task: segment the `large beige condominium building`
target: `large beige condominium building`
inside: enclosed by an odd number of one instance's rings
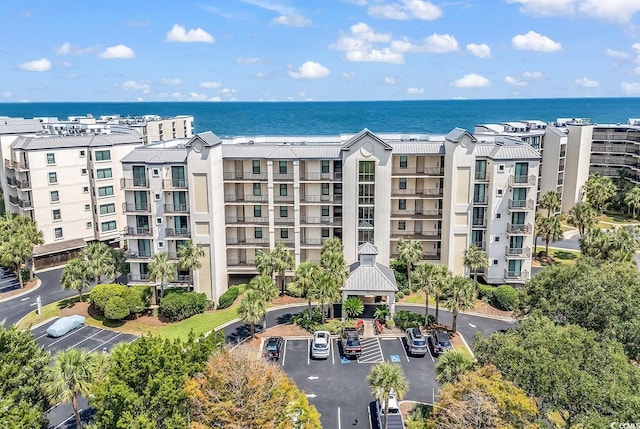
[[[626,124],[592,124],[593,134],[591,146],[590,172],[613,178],[623,177],[635,184],[640,184],[640,119],[629,119]]]
[[[355,135],[239,138],[223,140],[211,133],[198,134],[191,139],[144,146],[136,149],[123,159],[123,185],[127,224],[124,232],[128,242],[131,284],[147,283],[148,264],[155,252],[166,251],[174,262],[180,241],[190,239],[203,246],[205,257],[195,279],[190,279],[187,272],[176,272],[174,284],[193,286],[216,301],[229,283],[256,274],[256,251],[272,249],[280,241],[293,250],[297,262],[319,260],[322,243],[331,236],[341,238],[348,263],[356,262],[358,245],[369,242],[378,248],[378,261],[385,264],[398,255],[397,242],[402,237],[422,242],[422,259],[446,265],[457,274],[464,274],[463,253],[473,243],[486,250],[491,263],[484,276],[491,283],[522,283],[530,277],[535,202],[540,154],[529,145],[516,139],[495,137],[485,142],[464,130],[456,129],[445,136],[418,134],[375,134],[367,130]]]
[[[45,244],[34,249],[36,268],[64,261],[75,250],[84,247],[87,241],[119,241],[121,228],[125,225],[125,218],[121,207],[124,202],[124,196],[119,190],[119,179],[122,175],[122,165],[119,160],[143,143],[141,137],[135,130],[95,135],[48,135],[20,136],[10,141],[3,141],[1,147],[3,166],[1,175],[6,211],[31,217],[43,233]]]
[[[114,118],[111,120],[116,120],[119,124],[127,126],[138,131],[143,137],[145,144],[155,142],[183,138],[189,138],[193,136],[193,127],[194,117],[189,115],[180,115],[173,117],[163,117],[155,115],[147,115],[133,118]]]

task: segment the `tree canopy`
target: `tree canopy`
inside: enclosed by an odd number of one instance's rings
[[[626,228],[620,228],[604,231],[594,228],[588,230],[579,240],[579,244],[582,254],[595,260],[601,262],[607,262],[612,261],[617,262],[621,262],[625,261],[630,262],[634,259],[637,246],[637,241],[633,234]]]

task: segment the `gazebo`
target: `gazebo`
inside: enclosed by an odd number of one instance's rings
[[[346,299],[350,296],[385,296],[392,316],[395,312],[395,294],[398,290],[393,269],[376,262],[377,249],[373,244],[366,242],[358,247],[358,256],[359,260],[349,266],[350,274],[341,290],[342,296],[342,305],[344,310]]]

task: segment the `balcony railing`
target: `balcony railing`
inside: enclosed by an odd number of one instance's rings
[[[227,266],[232,267],[255,267],[255,260],[245,259],[230,258],[232,259],[227,259]]]
[[[443,197],[443,189],[392,189],[392,196],[406,196],[427,197]]]
[[[397,176],[410,175],[440,176],[444,176],[444,168],[440,167],[432,167],[410,168],[399,168],[397,167],[392,169],[392,174]]]
[[[6,179],[8,186],[15,187],[17,186],[17,179],[13,177],[7,177]]]
[[[17,206],[19,205],[19,198],[15,197],[10,195],[9,197],[9,201],[12,205]]]
[[[530,257],[530,249],[529,247],[525,247],[517,248],[506,246],[505,251],[505,256],[508,258],[526,258]]]
[[[239,245],[256,246],[263,247],[269,245],[269,238],[239,238],[227,237],[226,244],[231,245]]]
[[[168,237],[190,237],[191,233],[189,228],[166,228],[165,231],[165,235]]]
[[[146,203],[123,203],[123,212],[126,213],[150,212],[151,210],[150,204]]]
[[[488,196],[486,195],[482,195],[484,196],[474,196],[473,199],[473,203],[477,205],[487,205],[488,203]]]
[[[512,224],[508,223],[507,226],[507,233],[510,234],[518,234],[523,235],[532,233],[532,229],[533,229],[531,224]]]
[[[191,284],[192,280],[190,275],[175,275],[173,279],[168,282],[170,284]]]
[[[303,238],[301,241],[301,245],[304,246],[321,246],[325,241],[329,239],[328,237],[324,238]]]
[[[34,208],[33,207],[33,202],[29,200],[24,200],[20,199],[18,200],[18,204],[21,208],[26,209]]]
[[[327,173],[315,172],[304,172],[300,174],[300,179],[306,181],[320,181],[341,180],[342,178],[342,172],[331,172]]]
[[[475,245],[479,250],[486,250],[486,242],[482,241],[476,241],[471,244]]]
[[[432,251],[434,252],[423,252],[422,256],[422,260],[438,260],[442,257],[441,256],[440,252],[436,251]]]
[[[121,178],[120,181],[121,189],[142,189],[149,188],[149,182],[147,178],[139,178],[131,179]]]
[[[227,224],[258,224],[263,225],[268,224],[270,218],[266,217],[226,217],[225,220]]]
[[[128,283],[137,283],[139,282],[148,283],[152,281],[149,278],[148,274],[128,274]]]
[[[534,186],[536,183],[536,176],[532,175],[511,175],[509,178],[509,186]]]
[[[290,224],[294,224],[294,222],[295,222],[293,217],[275,217],[274,219],[274,223],[280,225],[285,224],[289,225]]]
[[[187,204],[165,204],[164,209],[165,213],[188,213],[189,211],[189,205]]]
[[[126,255],[127,260],[128,259],[149,259],[153,256],[153,252],[150,250],[146,251],[128,251]]]
[[[300,196],[301,202],[318,203],[326,202],[341,203],[342,201],[342,195],[315,195],[305,194]]]
[[[292,195],[274,195],[274,202],[283,203],[293,203],[294,199],[294,196]]]
[[[268,179],[266,172],[255,173],[251,171],[224,171],[223,176],[224,180],[240,180],[259,181],[263,181]]]
[[[187,180],[186,178],[179,178],[175,179],[164,179],[163,182],[163,189],[187,189],[188,185]]]
[[[408,210],[396,210],[391,211],[392,216],[397,217],[405,217],[428,218],[440,218],[442,215],[442,210],[438,209],[430,209]]]
[[[529,272],[526,270],[516,271],[512,271],[505,269],[504,272],[504,280],[507,281],[511,281],[520,282],[525,281],[529,279]]]
[[[404,237],[410,237],[418,239],[441,239],[441,230],[418,231],[404,230],[391,230],[391,236],[395,238]]]
[[[276,181],[292,181],[294,176],[293,173],[278,173],[274,172],[273,175],[273,180]]]
[[[138,227],[128,226],[124,228],[123,233],[124,235],[133,236],[148,236],[152,235],[152,232],[151,227]]]
[[[30,181],[24,181],[16,180],[15,182],[15,186],[19,189],[29,189],[31,188],[31,184]]]
[[[524,200],[511,200],[510,198],[508,206],[510,210],[533,210],[534,206],[534,201],[530,199]]]
[[[342,225],[342,218],[340,217],[301,217],[300,224],[321,225]]]
[[[5,167],[16,170],[28,170],[29,168],[28,163],[19,162],[13,161],[9,159],[5,159]]]
[[[487,219],[485,218],[473,218],[472,221],[472,226],[475,227],[486,227],[487,223]]]
[[[224,199],[225,197],[225,202],[252,202],[250,203],[259,202],[268,202],[268,195],[257,195],[247,194],[243,195],[231,194],[225,194]]]
[[[487,182],[490,180],[490,176],[489,172],[476,171],[475,174],[475,181],[480,182]]]

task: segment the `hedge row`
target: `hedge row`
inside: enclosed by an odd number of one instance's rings
[[[238,286],[231,286],[220,296],[217,309],[222,309],[230,307],[238,296],[239,296],[240,290]]]
[[[509,311],[515,309],[518,303],[519,295],[517,291],[510,285],[502,285],[497,287],[478,284],[478,295],[480,299],[486,298],[491,304],[499,309]]]
[[[89,302],[109,319],[114,320],[119,320],[127,317],[131,314],[139,313],[145,310],[148,306],[151,295],[151,289],[147,286],[129,286],[118,284],[99,284],[94,287],[89,296]]]
[[[179,289],[167,293],[161,300],[160,307],[160,315],[169,321],[178,321],[186,319],[194,315],[202,313],[207,309],[207,299],[204,293],[189,292]]]

